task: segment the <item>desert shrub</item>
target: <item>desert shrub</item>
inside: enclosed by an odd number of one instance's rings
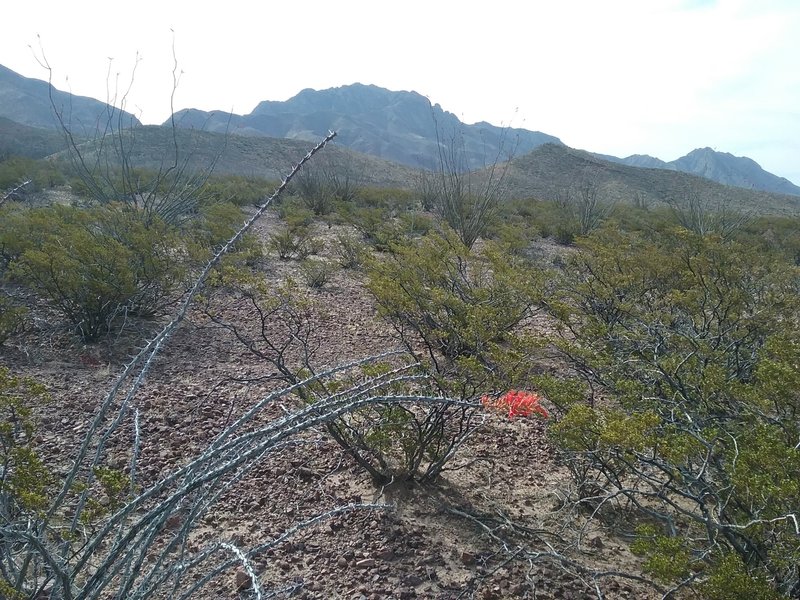
[[[318,372],[315,358],[325,337],[319,334],[320,323],[326,322],[324,306],[291,280],[272,288],[260,277],[241,269],[228,269],[221,273],[222,279],[205,298],[205,312],[213,322],[229,331],[250,352],[275,369],[272,377],[290,386],[305,405],[314,406],[345,399],[345,394],[371,394],[377,397],[367,405],[332,418],[325,424],[329,433],[380,486],[393,480],[419,483],[433,480],[447,467],[461,443],[474,430],[481,412],[479,405],[449,401],[443,397],[436,381],[407,354],[396,352],[380,361],[373,361],[333,377],[318,378],[311,384],[299,386],[304,380],[315,377]],[[249,306],[252,318],[241,321],[227,320],[225,306]],[[402,397],[409,402],[397,403]]]
[[[182,237],[186,248],[193,260],[202,264],[208,259],[209,249],[217,247],[230,239],[243,223],[244,215],[241,209],[236,205],[229,203],[222,202],[206,204],[200,207],[198,218],[192,220],[182,233]],[[244,236],[231,250],[227,257],[226,263],[234,262],[252,264],[263,255],[263,249],[260,243],[254,235],[250,234]]]
[[[579,226],[576,220],[556,202],[530,199],[516,201],[506,208],[511,214],[519,216],[524,224],[529,228],[536,231],[544,238],[551,238],[558,243],[564,245],[571,245],[579,233]]]
[[[15,305],[12,300],[4,294],[0,293],[0,346],[11,336],[16,333],[22,328],[27,310],[23,307]]]
[[[336,398],[342,389],[367,389],[368,383],[383,385],[385,398],[343,415],[328,424],[328,431],[341,447],[346,450],[371,477],[375,485],[383,486],[391,483],[422,484],[433,482],[449,466],[459,448],[481,422],[482,409],[476,405],[455,401],[442,397],[437,385],[425,371],[407,363],[376,362],[367,365],[347,379],[323,384],[317,393],[322,399]],[[410,400],[410,404],[398,403],[399,397]],[[439,397],[439,403],[425,400]]]
[[[176,231],[165,224],[155,220],[143,221],[136,212],[122,210],[114,206],[84,209],[62,206],[33,210],[20,216],[21,230],[10,234],[18,239],[17,257],[11,264],[10,275],[48,299],[64,316],[85,341],[93,340],[107,332],[117,317],[125,313],[142,316],[154,315],[164,308],[176,284],[181,282],[184,274],[180,253],[181,243]],[[36,227],[38,243],[33,245],[30,239],[22,239],[24,232]]]
[[[34,445],[36,426],[33,414],[34,408],[47,402],[48,396],[44,387],[33,379],[14,376],[7,367],[0,366],[0,464],[3,468],[0,472],[0,509],[5,519],[13,520],[19,515],[40,510],[47,504],[49,489],[53,482],[52,474],[44,465]]]
[[[0,161],[0,199],[4,193],[26,181],[31,181],[30,185],[25,187],[25,191],[34,191],[40,189],[51,188],[66,182],[66,177],[57,164],[44,160],[37,160],[21,157],[10,157]]]
[[[468,396],[487,386],[509,387],[513,382],[512,374],[522,338],[514,330],[532,315],[540,291],[535,274],[521,260],[488,243],[481,252],[472,252],[452,233],[428,235],[413,244],[398,248],[394,255],[370,261],[368,288],[375,298],[381,315],[389,320],[408,349],[427,362],[435,372],[447,378],[459,373],[454,379],[464,386],[463,395]],[[424,350],[419,354],[420,341]]]
[[[345,205],[341,210],[344,220],[360,233],[368,244],[379,251],[391,251],[393,247],[402,243],[403,239],[403,232],[396,220],[394,211],[385,207],[359,207],[351,205]]]
[[[570,221],[566,221],[557,225],[553,234],[554,241],[559,244],[565,246],[569,246],[573,244],[578,234],[578,228],[576,224]]]
[[[361,207],[384,208],[395,213],[400,213],[413,210],[419,208],[419,201],[415,193],[406,189],[393,188],[373,187],[366,186],[361,188],[358,195],[349,203]]]
[[[313,289],[320,289],[328,283],[334,271],[334,266],[323,260],[318,260],[306,259],[300,265],[300,271],[307,286]]]
[[[288,197],[280,205],[278,209],[278,213],[280,217],[286,224],[289,228],[300,227],[309,227],[314,222],[315,216],[313,212],[306,207],[294,197]]]
[[[463,133],[456,128],[451,131],[441,131],[436,123],[436,131],[438,146],[438,165],[434,173],[423,174],[417,186],[425,203],[430,206],[439,219],[453,230],[468,249],[483,235],[496,218],[507,196],[506,175],[515,150],[515,143],[506,137],[509,131],[505,129],[500,135],[497,153],[495,157],[484,157],[485,165],[481,171],[472,171],[469,167],[468,153]]]
[[[748,221],[739,229],[732,233],[732,238],[743,244],[761,248],[768,252],[776,252],[786,257],[788,261],[796,265],[800,265],[800,221],[799,217],[775,216],[762,216]]]
[[[574,388],[562,398],[556,385],[550,391],[552,401],[568,408],[562,420],[550,429],[575,477],[578,501],[599,517],[646,526],[635,531],[650,574],[677,585],[723,590],[725,581],[740,592],[714,592],[711,597],[740,598],[742,589],[763,589],[766,581],[775,592],[792,596],[800,592],[800,531],[797,527],[797,508],[800,504],[800,428],[796,417],[800,408],[800,351],[798,290],[800,271],[780,257],[710,235],[701,236],[681,229],[654,239],[605,229],[582,240],[557,289],[561,292],[547,302],[565,334],[554,341],[574,370],[605,401],[601,404],[577,402]]]
[[[331,154],[322,157],[297,174],[292,185],[293,192],[300,200],[302,204],[316,216],[322,216],[327,215],[333,211],[337,203],[354,201],[360,193],[361,171],[354,166],[349,156]]]
[[[268,194],[275,187],[275,183],[256,177],[248,177],[237,175],[213,175],[198,190],[198,195],[205,203],[218,204],[230,203],[240,207],[258,205]]]
[[[304,259],[311,255],[320,252],[323,246],[323,242],[314,236],[310,228],[303,226],[296,226],[294,227],[286,227],[270,236],[268,243],[268,248],[276,253],[280,259],[284,260],[293,259]]]
[[[531,242],[537,235],[537,230],[525,223],[515,219],[507,218],[487,229],[486,237],[498,243],[511,253],[518,255],[522,255],[529,246]]]
[[[751,212],[741,212],[732,208],[723,200],[713,200],[705,198],[694,192],[689,192],[682,198],[674,198],[668,200],[674,219],[684,228],[698,235],[705,235],[712,234],[728,238],[752,218]]]
[[[398,217],[400,229],[405,236],[414,238],[426,235],[434,230],[435,222],[429,215],[418,211],[412,210],[403,212]]]
[[[358,269],[363,265],[368,255],[368,249],[362,241],[351,234],[339,233],[337,236],[337,241],[335,251],[339,265],[345,269]]]

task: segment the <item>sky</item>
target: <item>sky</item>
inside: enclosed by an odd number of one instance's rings
[[[261,100],[286,100],[305,88],[324,89],[358,82],[398,90],[415,90],[468,123],[480,121],[541,131],[558,137],[569,146],[619,156],[645,153],[670,161],[700,146],[755,159],[763,168],[800,185],[800,0],[435,0],[407,0],[400,2],[345,0],[187,2],[182,0],[138,0],[134,2],[5,0],[0,41],[0,63],[24,76],[47,79],[48,73],[40,63],[46,58],[56,88],[120,104],[146,123],[164,123],[173,109],[192,108],[249,113]]]

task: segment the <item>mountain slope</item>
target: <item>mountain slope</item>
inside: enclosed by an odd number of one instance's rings
[[[729,186],[692,174],[661,168],[645,168],[626,165],[618,161],[605,160],[594,154],[560,145],[547,144],[536,149],[527,155],[514,159],[509,165],[506,182],[512,195],[552,199],[577,186],[588,184],[596,187],[600,199],[609,202],[631,203],[635,197],[648,204],[681,202],[692,195],[714,207],[725,206],[737,210],[762,214],[800,214],[800,197]]]
[[[130,163],[138,168],[157,170],[167,168],[174,158],[176,141],[180,168],[186,168],[187,173],[202,173],[214,164],[214,174],[230,174],[260,177],[277,180],[286,175],[313,146],[308,141],[259,137],[251,137],[187,130],[174,130],[163,126],[141,126],[123,133],[123,142],[128,152],[126,156]],[[408,187],[416,180],[418,172],[414,169],[340,147],[335,143],[327,146],[323,153],[312,162],[311,166],[322,160],[336,168],[349,170],[355,184],[382,187]],[[78,146],[87,158],[92,156],[101,146],[95,139]],[[66,151],[53,156],[56,159],[67,160]],[[109,154],[108,161],[113,165],[118,158]],[[102,147],[107,152],[113,152],[106,143]],[[99,164],[105,164],[105,157]]]
[[[747,157],[737,157],[729,153],[715,151],[707,147],[694,150],[685,156],[671,162],[678,170],[691,173],[729,185],[746,188],[755,189],[787,194],[800,195],[800,188],[784,178],[777,176],[762,169],[759,164]]]
[[[59,131],[23,125],[4,117],[0,117],[0,157],[12,155],[33,158],[41,158],[62,150],[67,146],[63,136]]]
[[[601,159],[587,152],[569,148],[561,144],[545,144],[509,162],[505,181],[510,197],[552,199],[585,183],[596,186],[601,201],[629,203],[638,198],[647,203],[680,202],[693,195],[712,206],[726,206],[739,210],[764,214],[800,214],[800,197],[770,193],[727,186],[696,176],[676,171],[634,167]],[[309,150],[311,142],[281,138],[242,136],[181,129],[174,132],[181,164],[185,163],[189,172],[201,172],[214,163],[214,173],[258,176],[276,180],[285,175]],[[311,168],[321,159],[326,167],[346,170],[356,185],[413,189],[421,174],[419,170],[347,149],[333,143],[311,164]],[[135,145],[126,140],[130,162],[138,167],[157,169],[166,166],[163,162],[172,160],[173,130],[162,126],[143,126],[127,132],[124,136],[135,136]],[[98,146],[97,140],[82,144],[81,149],[88,157]],[[483,171],[465,176],[481,179]],[[66,159],[66,152],[53,157]]]
[[[682,157],[670,162],[666,162],[651,156],[637,154],[622,158],[607,155],[593,154],[599,158],[631,166],[675,170],[700,176],[726,185],[781,194],[800,195],[800,188],[785,178],[777,176],[765,170],[752,159],[745,157],[737,157],[729,153],[719,152],[707,147],[694,150]]]
[[[463,146],[464,163],[457,166],[463,170],[481,168],[498,160],[505,160],[511,155],[521,155],[544,143],[562,143],[556,137],[522,129],[501,128],[487,123],[465,125],[455,116],[416,92],[392,91],[372,85],[355,84],[319,91],[305,89],[286,102],[263,101],[248,115],[234,115],[224,112],[205,112],[192,109],[177,112],[174,116],[179,127],[254,136],[263,135],[296,139],[317,140],[333,128],[339,133],[339,143],[354,150],[415,167],[431,168],[439,165],[439,139],[447,146],[452,142]]]
[[[0,116],[23,125],[48,129],[59,129],[59,124],[56,119],[50,97],[51,86],[45,81],[24,77],[0,64]],[[98,129],[103,130],[109,120],[109,105],[96,99],[74,95],[52,88],[53,103],[75,135],[88,137],[93,135]],[[140,125],[138,119],[131,114],[114,109],[113,118],[109,124],[114,127],[120,122],[123,126]]]

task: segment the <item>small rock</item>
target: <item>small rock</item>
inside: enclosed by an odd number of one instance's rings
[[[181,514],[171,514],[167,519],[165,523],[165,529],[170,530],[175,530],[181,527],[183,523],[183,518]]]
[[[344,556],[340,556],[337,561],[337,566],[341,568],[344,568],[348,566],[348,562],[346,558]]]
[[[252,584],[252,582],[250,578],[244,570],[238,569],[235,573],[235,577],[234,582],[236,591],[240,592],[250,588]]]
[[[471,566],[475,564],[476,560],[475,555],[469,552],[465,551],[461,553],[460,559],[462,563],[466,566]]]
[[[385,561],[389,561],[394,560],[396,556],[393,550],[386,548],[388,549],[383,549],[377,552],[376,557],[381,560]]]
[[[374,567],[375,565],[375,558],[366,558],[358,561],[355,563],[355,567],[364,569]]]

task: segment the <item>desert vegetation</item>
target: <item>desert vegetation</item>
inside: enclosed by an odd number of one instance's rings
[[[800,596],[800,395],[800,223],[797,217],[734,213],[684,197],[669,203],[605,200],[601,184],[587,180],[549,196],[504,198],[496,174],[466,173],[445,153],[440,170],[399,187],[373,187],[353,163],[325,157],[332,134],[295,164],[287,164],[281,182],[195,171],[178,158],[155,171],[98,159],[76,144],[77,162],[9,158],[0,163],[0,357],[0,595],[10,598],[368,597],[501,598],[788,598]]]

